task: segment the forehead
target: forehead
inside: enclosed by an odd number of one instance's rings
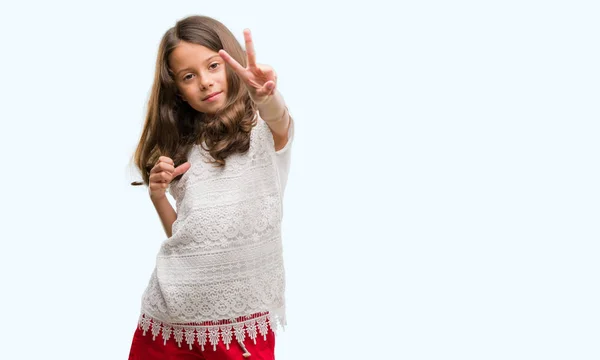
[[[212,57],[219,54],[218,53],[204,46],[192,43],[181,41],[172,52],[169,57],[169,65],[174,70],[188,67],[203,62]]]

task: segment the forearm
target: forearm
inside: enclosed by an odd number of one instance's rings
[[[257,105],[260,116],[269,126],[275,133],[281,136],[287,135],[288,124],[289,120],[289,115],[287,111],[285,102],[280,92],[276,90],[274,94],[264,103]]]
[[[257,105],[261,117],[265,122],[270,123],[280,120],[284,113],[285,109],[285,102],[280,92],[276,90],[274,94],[264,103]]]
[[[174,222],[177,218],[177,214],[171,205],[166,196],[164,196],[156,199],[151,197],[152,202],[158,214],[162,224],[165,232],[168,237],[172,237],[172,226]]]

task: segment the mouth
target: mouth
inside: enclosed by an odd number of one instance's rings
[[[201,100],[204,101],[205,101],[213,99],[218,96],[218,95],[222,93],[222,91],[218,92],[215,92],[210,94]]]

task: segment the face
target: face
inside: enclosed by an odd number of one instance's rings
[[[170,68],[174,75],[174,79],[180,95],[191,107],[197,111],[209,114],[213,114],[226,103],[227,95],[227,84],[225,63],[218,53],[201,45],[181,41],[169,56],[169,62]]]

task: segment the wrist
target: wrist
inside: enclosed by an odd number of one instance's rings
[[[267,122],[278,121],[285,112],[285,103],[282,96],[279,91],[276,90],[274,94],[270,96],[264,103],[257,104],[258,110],[263,120]]]
[[[166,191],[162,191],[158,192],[150,192],[150,198],[153,203],[161,202],[165,200],[166,198]]]

